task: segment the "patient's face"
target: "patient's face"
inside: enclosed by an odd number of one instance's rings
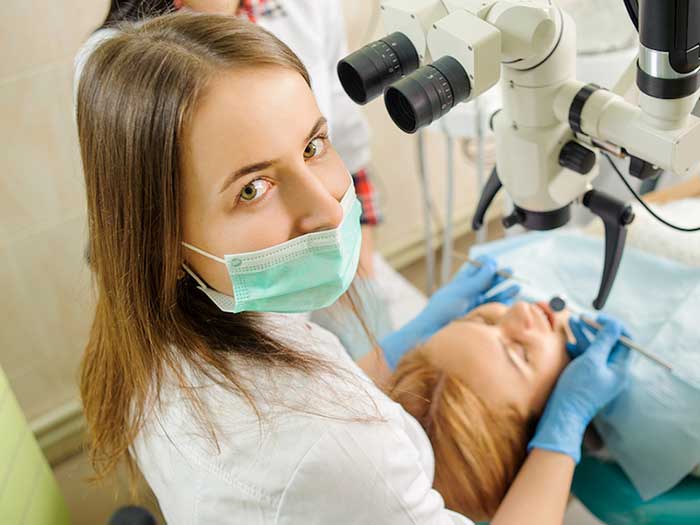
[[[540,414],[559,376],[569,361],[565,345],[570,336],[568,330],[568,312],[555,313],[545,304],[533,304],[519,302],[510,307],[495,303],[490,303],[477,308],[461,319],[451,323],[432,337],[421,351],[426,352],[430,361],[439,368],[455,374],[486,402],[496,406],[506,405],[515,406],[523,415]]]

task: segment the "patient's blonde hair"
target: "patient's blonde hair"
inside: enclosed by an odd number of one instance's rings
[[[535,418],[522,416],[514,407],[491,407],[466,385],[452,374],[433,365],[424,352],[419,348],[408,353],[399,363],[389,391],[390,397],[401,404],[424,428],[431,442],[435,457],[435,476],[434,487],[443,497],[448,508],[461,513],[476,521],[488,520],[494,515],[525,458],[527,444],[535,427]]]

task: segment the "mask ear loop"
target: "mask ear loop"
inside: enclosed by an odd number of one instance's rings
[[[196,282],[201,289],[206,290],[208,289],[207,285],[190,269],[186,263],[182,263],[182,267]]]
[[[236,313],[235,311],[229,310],[224,306],[222,306],[222,297],[227,301],[232,299],[235,303],[235,298],[224,295],[214,289],[208,287],[201,278],[198,277],[194,271],[189,268],[187,264],[183,262],[182,267],[196,282],[199,290],[200,290],[220,309],[225,312],[232,313]]]
[[[221,263],[226,264],[225,260],[208,253],[186,242],[180,243],[187,248],[203,256]],[[183,262],[182,265],[183,269],[194,279],[202,290],[207,290],[208,286],[196,275],[194,271],[189,268],[187,264]]]
[[[208,258],[221,263],[226,264],[225,260],[219,257],[217,257],[207,252],[185,242],[180,243],[187,248],[195,252]]]
[[[445,386],[447,376],[446,372],[442,371],[438,380],[435,388],[431,397],[429,410],[426,416],[425,430],[427,435],[430,436],[430,434],[436,413],[439,407],[439,402]]]

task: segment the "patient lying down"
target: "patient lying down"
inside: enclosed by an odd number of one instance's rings
[[[534,432],[537,421],[559,376],[569,362],[565,344],[572,339],[568,325],[569,312],[554,313],[547,305],[521,302],[509,307],[496,303],[484,304],[463,318],[448,325],[423,345],[410,352],[399,362],[389,394],[421,423],[431,441],[435,456],[435,487],[443,496],[448,507],[479,521],[492,517],[525,458],[527,444]]]

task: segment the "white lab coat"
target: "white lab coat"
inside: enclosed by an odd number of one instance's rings
[[[383,525],[424,524],[439,525],[472,524],[468,519],[445,509],[441,496],[432,487],[435,460],[427,437],[419,424],[398,405],[383,395],[352,361],[335,336],[298,316],[267,314],[267,330],[291,344],[326,359],[338,373],[330,376],[321,374],[312,377],[249,366],[236,367],[245,376],[263,416],[262,424],[242,398],[206,381],[192,380],[206,397],[209,417],[218,431],[218,448],[186,407],[179,389],[171,385],[162,390],[163,405],[150,413],[146,425],[131,449],[143,474],[156,495],[168,525],[359,524]]]

